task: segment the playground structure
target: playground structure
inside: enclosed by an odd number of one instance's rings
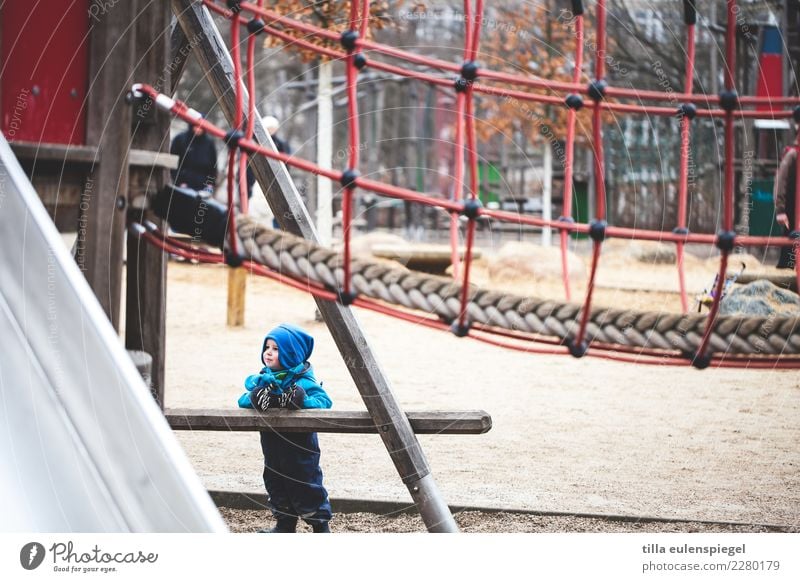
[[[3,528],[7,531],[146,532],[221,532],[227,529],[168,427],[136,368],[121,346],[113,325],[119,324],[118,284],[122,266],[121,249],[124,217],[118,202],[126,201],[128,173],[153,172],[164,160],[150,150],[131,150],[128,107],[117,99],[130,68],[116,66],[133,44],[133,34],[123,35],[132,16],[125,10],[89,27],[80,5],[64,17],[41,2],[35,6],[5,5],[0,12],[3,28],[3,95],[12,95],[13,114],[5,118],[4,135],[16,139],[12,150],[4,137],[0,139],[0,313],[0,389],[4,405],[0,451]],[[17,35],[31,16],[37,26],[47,26],[55,49],[40,72],[29,66],[27,58],[37,56]],[[79,265],[68,253],[52,221],[69,230],[69,214],[77,222],[80,209],[83,239]],[[40,103],[51,100],[72,110],[48,121]],[[88,109],[98,113],[97,118],[77,113]],[[88,36],[74,34],[76,25],[86,30]],[[84,93],[90,77],[94,82],[88,95]],[[148,43],[154,58],[159,46]],[[140,34],[153,22],[141,22]],[[38,193],[30,186],[29,175],[36,183]],[[114,45],[122,36],[129,44]]]
[[[596,175],[603,175],[601,110],[675,117],[675,108],[630,105],[605,101],[607,96],[665,99],[665,94],[608,88],[599,80],[586,87],[578,84],[583,43],[583,9],[580,3],[572,5],[577,18],[576,77],[572,84],[497,73],[480,69],[474,59],[480,25],[467,19],[465,61],[462,67],[404,52],[363,39],[368,5],[352,7],[349,29],[339,33],[304,24],[251,3],[234,3],[226,8],[214,2],[205,2],[206,7],[230,19],[234,58],[232,91],[236,96],[232,125],[243,128],[244,102],[249,95],[247,134],[216,128],[191,109],[141,84],[133,92],[160,103],[164,108],[242,151],[241,164],[250,151],[342,183],[344,250],[340,263],[330,254],[324,261],[315,247],[286,249],[295,244],[266,234],[248,223],[239,230],[234,225],[244,222],[231,215],[224,255],[193,254],[194,259],[214,261],[250,259],[279,271],[288,270],[297,284],[317,283],[312,293],[344,303],[384,310],[402,318],[402,312],[372,305],[364,296],[423,310],[449,323],[457,335],[481,337],[469,331],[473,324],[506,328],[514,339],[539,340],[513,332],[553,336],[574,356],[586,355],[589,341],[595,351],[605,344],[641,347],[636,356],[651,355],[663,362],[664,350],[679,351],[671,356],[702,368],[714,362],[712,353],[725,353],[721,360],[724,365],[795,365],[791,360],[774,361],[730,358],[735,353],[794,353],[796,321],[790,319],[779,322],[781,341],[760,342],[769,334],[761,325],[729,318],[716,326],[719,300],[711,302],[708,318],[666,318],[653,327],[650,314],[591,310],[592,294],[603,239],[607,236],[675,242],[678,254],[678,271],[684,313],[689,309],[683,273],[683,247],[688,241],[715,245],[722,251],[718,281],[707,296],[722,298],[728,258],[735,245],[791,244],[791,240],[737,235],[733,230],[733,177],[732,132],[733,116],[780,119],[792,116],[794,112],[777,108],[797,99],[739,97],[735,90],[731,69],[735,69],[735,3],[729,2],[726,92],[718,97],[692,95],[691,90],[677,96],[688,101],[676,109],[683,141],[679,222],[672,233],[619,228],[605,224],[605,185],[599,181],[596,199],[598,217],[590,224],[573,224],[563,215],[557,222],[483,208],[477,199],[475,141],[471,103],[472,91],[542,102],[563,104],[558,97],[496,89],[474,81],[480,77],[556,91],[574,91],[563,100],[570,112],[566,169],[569,177],[576,111],[585,105],[580,92],[592,97],[595,154]],[[455,200],[437,200],[417,192],[365,179],[358,176],[358,115],[355,94],[358,71],[367,66],[439,84],[450,84],[448,80],[367,59],[362,49],[461,74],[455,83],[460,121],[456,128],[456,148],[459,152],[466,144],[471,172],[470,200],[460,203],[464,171],[460,156],[456,156]],[[271,150],[248,139],[258,116],[253,107],[252,43],[255,36],[265,32],[289,44],[346,61],[350,128],[349,169],[334,171]],[[483,217],[560,230],[565,293],[570,296],[566,265],[566,237],[569,232],[587,232],[593,240],[592,269],[583,308],[528,304],[524,310],[517,309],[526,298],[501,297],[469,288],[469,271],[476,221]],[[351,275],[355,266],[349,254],[352,196],[357,187],[387,196],[443,208],[451,214],[452,262],[456,280],[459,268],[457,215],[467,217],[463,279],[460,289],[416,275],[406,278],[389,272],[383,285],[374,265],[360,264],[357,283]],[[724,229],[716,235],[691,234],[686,227],[686,186],[690,121],[696,116],[724,117],[727,130]],[[684,3],[689,49],[687,56],[687,86],[690,90],[693,78],[695,9],[693,2]],[[248,94],[243,93],[238,33],[246,23],[248,31]],[[340,43],[345,51],[315,45],[291,35],[293,31]],[[598,28],[603,43],[605,4],[598,3]],[[229,174],[229,207],[235,203],[233,173]],[[718,103],[721,109],[698,109],[694,102]],[[604,76],[602,58],[595,63],[597,78]],[[567,179],[564,200],[570,202],[571,179]],[[445,328],[435,317],[423,323]],[[758,107],[752,112],[737,109],[745,105]],[[746,346],[748,337],[760,345]],[[727,333],[738,329],[742,337]],[[253,16],[246,22],[242,11]],[[649,350],[651,341],[659,352]]]
[[[396,404],[387,380],[383,376],[350,311],[349,304],[360,305],[364,300],[356,297],[354,290],[363,293],[354,271],[349,270],[351,263],[348,250],[349,238],[345,237],[346,244],[344,256],[338,267],[334,266],[334,281],[323,281],[317,285],[318,306],[333,335],[342,355],[351,365],[351,373],[368,409],[373,426],[377,427],[412,497],[419,506],[428,527],[433,531],[452,531],[454,526],[447,510],[437,493],[419,444],[414,436],[414,427]],[[128,316],[135,324],[126,326],[126,345],[131,348],[141,348],[153,354],[155,365],[153,374],[157,397],[163,402],[163,372],[164,270],[166,266],[163,253],[159,249],[138,243],[145,238],[151,242],[161,242],[161,246],[177,253],[184,252],[195,257],[219,262],[226,261],[230,264],[247,258],[241,256],[245,251],[254,256],[252,244],[267,236],[263,229],[231,214],[232,225],[236,222],[236,228],[229,228],[230,246],[226,248],[229,254],[218,254],[212,258],[208,252],[196,249],[182,249],[164,236],[159,223],[148,232],[144,227],[134,227],[134,231],[142,237],[129,236],[128,259]],[[210,123],[201,121],[190,109],[143,85],[136,85],[133,94],[150,97],[150,101],[135,103],[132,111],[137,115],[145,111],[141,125],[133,140],[147,138],[154,149],[164,150],[166,132],[164,118],[156,113],[153,101],[194,122],[202,125],[213,135],[225,137],[229,143],[234,139],[239,149],[265,154],[252,160],[256,175],[282,227],[288,232],[313,241],[315,237],[311,222],[298,194],[281,163],[285,162],[317,171],[311,165],[276,153],[268,146],[262,147],[257,144],[271,144],[260,126],[258,116],[251,107],[247,113],[248,133],[252,132],[254,140],[215,128]],[[199,3],[174,0],[172,4],[179,23],[173,30],[171,67],[173,74],[168,86],[173,90],[187,52],[185,47],[190,46],[202,63],[211,84],[233,127],[242,127],[245,116],[241,103],[246,99],[241,80],[241,70],[237,75],[235,63],[231,63],[206,8]],[[530,223],[535,226],[558,228],[563,235],[571,231],[590,233],[594,241],[592,277],[596,271],[602,241],[605,236],[656,237],[682,244],[689,241],[715,243],[721,248],[723,259],[720,272],[724,273],[727,254],[733,247],[732,228],[726,224],[725,232],[717,236],[678,232],[673,234],[632,232],[603,224],[602,205],[598,205],[598,221],[590,225],[570,224],[564,221],[552,221],[516,216],[510,213],[494,212],[494,218]],[[450,211],[455,222],[459,213],[464,213],[468,220],[468,236],[467,251],[462,270],[463,280],[460,286],[452,285],[446,296],[452,304],[447,312],[439,315],[452,324],[458,335],[479,336],[472,327],[475,321],[486,324],[475,317],[470,304],[478,302],[479,296],[470,292],[469,277],[470,252],[476,219],[482,215],[493,216],[493,212],[476,205],[457,201],[445,203],[439,201],[440,205]],[[709,355],[715,352],[727,353],[738,345],[745,354],[763,350],[749,349],[724,335],[720,339],[714,335],[720,326],[735,330],[742,329],[741,320],[717,320],[714,303],[709,317],[677,321],[692,321],[691,329],[677,323],[665,331],[677,331],[692,341],[681,349],[683,363],[691,361],[702,366],[715,362]],[[583,355],[589,349],[602,349],[603,345],[597,345],[599,331],[603,325],[593,325],[595,318],[604,325],[609,314],[591,310],[591,283],[583,309],[577,308],[564,315],[563,321],[577,323],[577,327],[564,326],[560,336],[545,328],[532,330],[539,335],[558,336],[556,344],[567,343],[569,347],[559,346],[550,349],[563,353],[568,351],[577,356]],[[166,156],[141,154],[140,159],[147,160],[137,178],[134,171],[130,183],[140,180],[141,191],[153,196],[165,184],[164,169],[175,162]],[[354,187],[364,188],[373,187],[379,192],[421,202],[431,203],[418,193],[401,192],[361,178],[354,173],[330,171],[328,177],[341,181],[344,187],[346,208]],[[774,354],[795,354],[800,347],[797,337],[797,320],[782,321],[777,327],[776,339],[766,343],[775,345]],[[283,425],[275,424],[269,415],[245,414],[250,429],[272,427],[288,430],[297,425],[297,420],[289,420]],[[457,145],[462,146],[470,137],[470,94],[481,87],[476,83],[466,83],[461,101],[464,111],[467,137]],[[106,202],[105,214],[91,217],[95,227],[108,217],[117,224],[122,214],[115,198]],[[352,38],[353,46],[347,53],[336,52],[330,56],[348,59],[349,75],[356,75],[356,55],[353,49],[359,42]],[[144,205],[130,210],[129,220],[136,223],[144,214],[156,224],[159,220],[149,213]],[[154,67],[148,72],[137,71],[135,82],[150,81],[158,87],[160,78],[152,79],[160,69]],[[630,106],[604,102],[601,95],[594,104],[595,112],[599,111],[607,104],[608,109],[628,112]],[[109,246],[109,264],[121,278],[121,257]],[[776,243],[776,239],[764,240],[754,237],[735,237],[736,242],[755,245]],[[118,113],[123,117],[131,115],[120,102],[122,87],[114,87],[117,91],[112,109],[119,107]],[[154,30],[166,30],[167,15],[162,9],[150,8],[154,21],[157,15],[162,27]],[[722,110],[707,110],[726,117],[726,127],[733,123],[733,108]],[[761,337],[763,321],[755,321],[747,335]],[[148,174],[154,164],[161,164],[160,176],[156,180]],[[674,109],[650,107],[653,114],[674,114]],[[763,358],[760,365],[773,367],[779,364],[779,359]],[[745,357],[739,365],[757,366],[759,359]],[[243,9],[256,11],[260,7],[247,3],[233,3]],[[356,170],[358,147],[352,147],[355,158],[350,160],[350,170]],[[111,297],[108,311],[113,322],[114,302],[112,290],[106,297]],[[595,161],[602,176],[602,153],[599,147]],[[469,51],[477,51],[477,40],[475,45],[467,50],[467,62],[474,62],[474,55]],[[780,358],[780,364],[796,366],[797,362],[790,358]],[[130,194],[122,197],[124,209],[126,199],[133,203],[139,197]],[[269,261],[255,261],[246,265],[250,270],[258,271],[257,263]],[[463,68],[448,64],[445,69],[464,73]],[[104,182],[103,189],[97,184],[98,202],[108,184]],[[661,349],[676,348],[668,337]],[[463,182],[463,166],[455,178],[458,185]],[[239,13],[233,15],[233,28],[239,28]],[[791,112],[773,112],[774,117],[789,117]],[[539,318],[546,321],[556,309],[551,309]],[[313,426],[316,431],[329,420],[323,419]],[[630,320],[625,320],[619,329],[630,329]],[[301,253],[310,256],[316,249],[305,248]],[[157,46],[162,47],[159,58],[165,57],[162,38]],[[124,9],[112,16],[116,19],[123,19]],[[348,229],[349,212],[345,212],[345,233]],[[738,104],[745,105],[753,102],[741,97]],[[610,347],[619,350],[618,342],[608,341]],[[605,95],[614,96],[613,88],[604,89]],[[355,91],[355,77],[351,77],[350,90]],[[605,200],[605,192],[598,192],[598,200]],[[278,22],[279,18],[265,13],[264,16]],[[487,427],[484,420],[483,429],[473,429],[467,432],[480,432]],[[479,27],[476,23],[473,38],[477,38]],[[601,132],[598,112],[596,132]],[[591,93],[591,88],[579,88],[584,93]],[[562,98],[554,98],[553,103],[562,104]],[[62,150],[66,156],[73,148],[69,147]],[[497,320],[490,317],[488,323],[497,325]],[[106,284],[114,286],[113,275]],[[576,86],[571,85],[563,90],[575,90]],[[726,210],[731,208],[726,194]],[[98,237],[91,244],[102,244]],[[366,19],[361,19],[361,27],[366,26]],[[273,269],[282,265],[280,260],[277,265],[270,265]],[[480,70],[480,76],[488,76],[485,71]],[[460,260],[456,257],[453,263],[458,266]],[[282,241],[278,241],[278,247],[286,246]],[[682,124],[690,116],[683,115]],[[781,242],[791,244],[790,240],[777,240]],[[646,341],[640,348],[649,348]],[[351,136],[359,134],[356,127]],[[477,69],[467,74],[479,74]],[[469,150],[474,153],[474,141]],[[136,156],[128,156],[128,163]],[[602,179],[597,186],[602,190]],[[366,2],[360,9],[366,11]],[[308,276],[308,270],[299,274]],[[350,117],[356,121],[357,113]],[[92,248],[87,241],[86,250]],[[264,25],[263,30],[268,30],[270,26]],[[233,147],[231,160],[236,153]],[[87,156],[91,153],[84,151],[82,155]],[[446,329],[451,326],[438,324]],[[277,37],[280,31],[273,29]],[[176,418],[188,415],[176,414]],[[508,80],[498,76],[497,80]],[[206,3],[211,7],[216,3]],[[431,82],[439,82],[431,77]],[[107,155],[104,148],[103,159]],[[233,180],[228,180],[232,188]],[[210,418],[220,418],[215,414]],[[296,415],[287,418],[300,418]],[[521,319],[527,319],[527,313]]]
[[[208,496],[179,447],[145,385],[67,250],[4,138],[0,137],[0,185],[4,194],[0,222],[3,251],[0,255],[0,327],[0,383],[4,404],[2,436],[0,440],[0,463],[3,467],[0,488],[3,500],[3,527],[5,531],[51,531],[106,532],[193,531],[218,532],[226,529]]]

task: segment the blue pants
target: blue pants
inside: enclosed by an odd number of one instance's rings
[[[269,506],[275,518],[301,518],[309,524],[328,522],[332,516],[328,494],[322,483],[323,475],[319,464],[320,452],[316,433],[278,433],[267,431],[261,431],[261,445],[264,456],[264,483],[269,496]]]

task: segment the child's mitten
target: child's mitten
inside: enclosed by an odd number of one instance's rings
[[[288,403],[287,408],[294,410],[302,409],[306,393],[304,389],[296,385],[289,393],[290,397]]]
[[[267,388],[261,387],[253,390],[250,394],[251,403],[256,410],[265,411],[270,408],[282,408],[286,407],[289,397],[287,393],[276,394]]]
[[[250,392],[250,400],[253,408],[260,411],[264,411],[270,408],[270,395],[268,389],[263,387],[259,387]]]

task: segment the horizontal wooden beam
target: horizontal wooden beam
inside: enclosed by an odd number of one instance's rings
[[[138,149],[131,149],[128,154],[128,165],[133,166],[151,168],[155,167],[159,168],[176,169],[179,164],[179,160],[178,156],[169,153],[146,150]]]
[[[388,426],[377,427],[367,411],[343,411],[323,409],[310,409],[295,411],[279,409],[260,412],[250,409],[167,409],[164,414],[173,430],[218,431],[253,431],[272,430],[280,432],[375,433],[386,431]],[[415,433],[420,434],[483,434],[491,429],[492,423],[490,415],[486,411],[474,410],[470,411],[442,411],[406,412],[407,417]]]
[[[88,164],[94,164],[100,161],[100,153],[98,148],[94,146],[75,145],[17,141],[9,144],[19,160],[49,161]]]
[[[11,147],[18,159],[42,162],[46,161],[68,163],[73,163],[90,165],[99,163],[101,158],[99,148],[91,146],[25,142],[11,142]],[[165,168],[174,169],[178,167],[178,157],[169,153],[137,149],[130,149],[128,153],[128,164],[132,166]]]

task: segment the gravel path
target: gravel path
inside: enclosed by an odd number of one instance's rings
[[[669,533],[673,532],[704,533],[756,533],[769,532],[769,528],[758,526],[722,525],[687,522],[632,522],[564,516],[541,516],[517,513],[465,511],[456,514],[455,518],[460,530],[465,533],[563,533]],[[419,515],[400,514],[394,517],[369,513],[338,513],[331,525],[333,533],[406,533],[425,532],[425,527]],[[264,511],[221,508],[222,515],[233,533],[253,533],[263,528],[272,526],[272,518]],[[301,532],[310,533],[310,529],[304,523],[297,528]],[[789,528],[783,531],[798,533],[800,528]]]

